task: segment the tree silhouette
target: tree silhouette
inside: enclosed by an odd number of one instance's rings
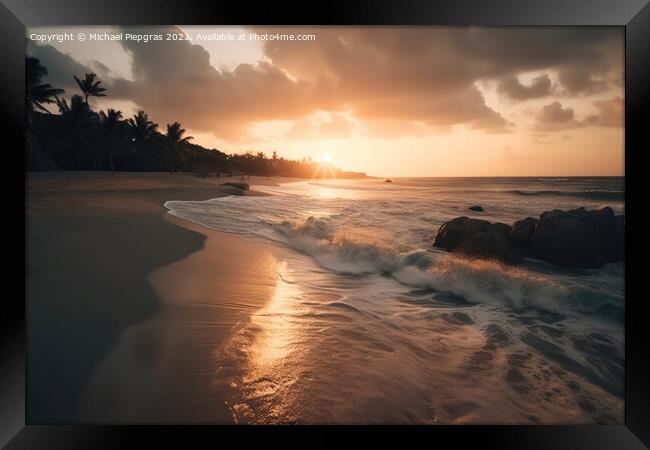
[[[167,124],[167,130],[166,139],[169,153],[170,169],[170,174],[173,174],[174,170],[174,161],[177,152],[180,145],[188,142],[194,138],[191,136],[182,137],[187,130],[181,128],[181,123],[175,122],[172,124]]]
[[[158,127],[158,124],[150,121],[147,114],[143,111],[139,111],[137,114],[127,120],[128,125],[130,126],[133,137],[133,141],[140,146],[146,142],[156,131]]]
[[[299,160],[286,159],[273,150],[269,155],[259,151],[228,155],[217,149],[208,149],[198,145],[186,145],[192,139],[177,121],[168,125],[165,134],[158,131],[158,124],[150,120],[145,112],[141,111],[124,121],[120,111],[108,108],[97,113],[90,109],[87,98],[105,96],[105,90],[94,73],[87,73],[83,79],[73,76],[83,93],[67,99],[59,96],[65,92],[41,81],[48,71],[34,58],[26,58],[26,85],[25,104],[26,108],[28,169],[58,168],[69,169],[102,169],[107,162],[114,173],[115,168],[115,158],[120,150],[119,165],[129,169],[150,170],[164,170],[164,152],[168,153],[170,175],[182,166],[184,170],[207,174],[224,171],[255,175],[274,175],[304,177],[319,177],[332,176],[357,177],[365,175],[335,169],[332,173],[317,173],[318,166],[310,157]],[[41,138],[42,154],[31,150],[37,148],[32,133]],[[60,114],[52,114],[45,105],[56,102]],[[122,151],[135,149],[140,151]]]
[[[49,104],[56,103],[56,96],[63,94],[65,90],[57,88],[53,88],[50,84],[42,83],[42,77],[48,74],[47,69],[39,63],[41,62],[37,58],[27,57],[25,61],[25,91],[26,111],[28,114],[36,110],[39,110],[46,113],[51,113],[43,104]]]
[[[56,97],[56,101],[60,113],[65,120],[67,124],[77,126],[85,122],[89,117],[90,110],[87,103],[83,101],[82,97],[78,95],[72,95],[69,105],[65,99]]]
[[[43,105],[48,104],[56,103],[56,96],[64,93],[64,89],[54,88],[49,83],[42,83],[42,77],[48,74],[47,69],[41,65],[37,58],[27,57],[25,60],[25,118],[27,163],[28,167],[36,167],[36,155],[41,153],[34,131],[33,124],[33,118],[35,111],[41,111],[50,114],[52,113]]]
[[[75,74],[73,76],[84,96],[84,101],[88,104],[88,97],[92,96],[96,97],[107,96],[103,93],[107,90],[99,85],[102,83],[99,80],[95,81],[96,75],[95,73],[86,73],[83,79],[81,81]]]
[[[76,94],[71,97],[69,104],[65,99],[56,97],[56,101],[65,126],[70,136],[75,140],[76,147],[80,149],[86,147],[87,142],[92,142],[93,126],[97,120],[97,115],[90,110],[88,105],[81,96]],[[91,148],[91,157],[93,169],[97,168],[100,155],[95,148]],[[81,160],[78,166],[82,166]]]
[[[117,130],[122,118],[122,112],[111,108],[105,112],[100,110],[100,119],[108,140],[109,158],[110,169],[113,174],[114,172],[114,153],[117,146]]]

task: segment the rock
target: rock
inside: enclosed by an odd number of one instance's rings
[[[509,240],[514,244],[519,247],[527,248],[529,245],[531,236],[538,221],[538,219],[532,217],[528,217],[525,219],[514,222],[509,236]]]
[[[474,205],[476,206],[471,206],[467,209],[474,211],[480,212],[484,212],[484,209],[479,205]]]
[[[435,237],[433,245],[451,251],[489,259],[495,259],[507,262],[513,262],[516,258],[511,249],[511,245],[507,238],[511,228],[509,225],[498,223],[494,224],[484,220],[460,217],[442,225]]]
[[[459,217],[443,224],[436,235],[433,245],[450,251],[483,258],[496,259],[510,263],[517,262],[521,255],[543,260],[559,266],[579,268],[600,268],[607,262],[623,261],[625,252],[624,243],[625,228],[624,215],[616,216],[611,208],[606,207],[598,210],[587,211],[584,207],[566,211],[556,209],[542,213],[538,219],[530,217],[514,222],[513,226],[465,217]]]
[[[571,267],[594,268],[601,267],[606,261],[604,250],[604,241],[594,229],[588,224],[572,218],[557,216],[552,216],[549,218],[541,219],[537,224],[531,236],[529,254],[531,256],[560,266]]]
[[[567,211],[555,210],[543,213],[536,225],[530,241],[530,252],[531,256],[559,265],[569,267],[598,268],[606,262],[615,262],[624,260],[624,216],[615,216],[612,208],[606,207],[598,210],[588,211],[583,208],[579,208]]]
[[[229,182],[225,183],[222,183],[221,186],[225,186],[234,187],[245,191],[250,189],[250,187],[248,183],[242,182]]]

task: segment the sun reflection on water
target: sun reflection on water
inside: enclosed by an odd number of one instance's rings
[[[288,356],[291,351],[292,344],[296,337],[292,334],[292,329],[287,322],[290,320],[289,314],[295,299],[300,295],[296,284],[287,280],[287,261],[282,261],[277,266],[278,278],[275,290],[271,299],[265,307],[252,317],[252,325],[261,330],[251,351],[251,367],[256,368],[265,368]]]

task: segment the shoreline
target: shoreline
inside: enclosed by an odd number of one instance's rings
[[[166,214],[164,220],[178,226],[206,236],[202,248],[173,263],[152,270],[147,278],[161,304],[161,308],[151,317],[126,329],[109,352],[99,364],[89,382],[84,401],[84,416],[95,422],[114,423],[117,416],[121,422],[232,424],[233,420],[225,401],[225,392],[214,385],[214,376],[217,370],[215,355],[232,335],[234,330],[268,302],[275,287],[276,278],[274,257],[269,248],[243,240],[235,235],[213,231],[193,222]],[[249,269],[264,266],[264,271]]]
[[[204,200],[233,193],[217,184],[235,180],[224,178],[202,178],[184,175],[128,173],[50,172],[27,175],[27,283],[28,369],[27,390],[29,408],[26,415],[31,423],[102,422],[129,422],[123,411],[93,411],[87,407],[87,399],[108,394],[109,398],[133,388],[136,384],[132,374],[125,372],[111,385],[101,373],[111,373],[110,360],[127,347],[133,356],[144,351],[143,364],[137,371],[142,381],[152,380],[160,368],[152,355],[157,333],[181,336],[185,343],[193,337],[169,326],[170,322],[156,318],[167,317],[169,306],[179,299],[179,292],[170,298],[167,294],[174,286],[160,287],[158,283],[179,276],[191,277],[197,266],[194,261],[212,257],[221,262],[214,250],[227,251],[232,257],[229,265],[213,268],[214,272],[233,275],[233,267],[248,270],[245,258],[250,252],[238,237],[224,235],[168,214],[163,205],[166,200]],[[140,422],[164,420],[159,410],[144,414],[141,406],[130,408]],[[157,351],[158,357],[166,351],[165,358],[182,360],[183,351],[163,345]],[[286,181],[278,178],[252,177],[247,180],[252,186]],[[91,381],[102,386],[103,392],[88,393]],[[262,306],[264,297],[260,287],[260,296],[248,312]],[[194,277],[192,283],[207,285],[207,280]],[[176,421],[183,419],[169,412]],[[183,379],[182,385],[187,386],[189,380]]]
[[[433,410],[439,423],[482,423],[487,420],[553,423],[561,417],[568,422],[618,423],[620,417],[621,327],[613,313],[625,307],[619,269],[574,280],[540,271],[542,276],[488,262],[437,252],[423,272],[406,271],[416,278],[389,279],[380,265],[364,280],[319,268],[318,261],[256,239],[248,239],[225,230],[245,230],[255,225],[258,212],[281,220],[288,210],[311,215],[311,205],[271,196],[261,209],[246,207],[249,202],[231,202],[231,208],[205,208],[206,223],[221,232],[172,214],[163,206],[167,200],[203,200],[230,194],[256,195],[255,186],[295,180],[248,178],[253,191],[219,186],[211,180],[168,174],[47,174],[28,184],[29,300],[29,345],[38,345],[36,354],[29,353],[31,387],[29,421],[104,423],[196,423],[211,424],[291,422],[295,416],[306,423],[349,423],[362,416],[369,421],[428,423]],[[383,258],[362,236],[350,236],[341,254],[344,264],[374,264]],[[477,393],[465,383],[489,379],[505,380],[481,392],[485,396],[466,410],[456,410],[459,398]],[[438,221],[466,211],[467,196],[462,196],[445,209],[431,210]],[[497,206],[485,196],[486,219],[511,220],[517,211],[507,209],[496,216]],[[367,392],[354,404],[339,403],[340,392]],[[519,408],[528,401],[540,401],[544,405],[531,416]],[[356,219],[353,213],[335,225],[343,230]],[[547,384],[557,390],[557,398],[545,398],[543,389]],[[55,416],[46,406],[63,410],[56,400],[65,401],[64,413]],[[611,293],[590,300],[604,285]],[[603,353],[594,363],[582,361],[596,352]],[[545,207],[556,200],[551,198],[535,204]],[[377,410],[376,400],[391,407]],[[584,320],[591,328],[574,327]],[[429,196],[414,199],[430,203]],[[228,227],[241,221],[246,227]],[[450,317],[448,307],[459,309]],[[444,363],[450,370],[437,370]]]

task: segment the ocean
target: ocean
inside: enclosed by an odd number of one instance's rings
[[[278,282],[271,302],[236,329],[226,347],[215,349],[215,384],[227,391],[228,405],[236,423],[465,423],[508,424],[623,423],[624,377],[624,263],[611,263],[600,269],[566,269],[529,259],[516,266],[458,256],[432,247],[433,238],[441,224],[460,215],[508,223],[554,209],[611,207],[617,214],[624,214],[624,177],[525,178],[397,178],[388,184],[379,179],[302,181],[255,187],[269,196],[230,196],[204,201],[168,201],[165,205],[171,214],[221,232],[236,233],[246,239],[261,240],[277,249]],[[471,205],[482,205],[484,213],[467,210]]]

